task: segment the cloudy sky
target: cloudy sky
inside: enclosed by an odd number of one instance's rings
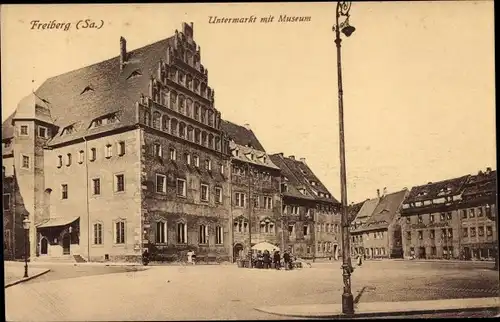
[[[241,124],[249,123],[268,152],[305,157],[306,161],[336,197],[340,199],[336,54],[332,28],[335,11],[335,3],[282,3],[260,4],[84,5],[1,6],[2,120],[14,111],[19,100],[41,84],[46,78],[119,55],[119,36],[125,36],[128,49],[134,49],[170,36],[185,22],[194,22],[194,38],[201,47],[202,63],[209,69],[209,85],[216,90],[216,105],[225,119]],[[376,189],[386,187],[390,191],[476,172],[487,167],[496,168],[494,77],[494,41],[493,2],[446,2],[353,3],[350,23],[356,27],[355,33],[342,42],[348,187],[348,201],[357,201],[376,196]],[[245,18],[252,15],[260,17],[275,16],[273,23],[233,24],[209,24],[209,16]],[[33,20],[72,23],[69,30],[31,30]],[[75,29],[75,23],[83,19],[104,20],[102,29]],[[278,23],[279,15],[312,17],[308,23]]]

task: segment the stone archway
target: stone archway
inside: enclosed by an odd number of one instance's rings
[[[43,255],[48,255],[48,241],[46,237],[42,237],[40,241],[40,254]]]
[[[244,247],[242,244],[238,243],[234,245],[233,250],[233,256],[234,260],[235,260],[242,257],[243,253]]]

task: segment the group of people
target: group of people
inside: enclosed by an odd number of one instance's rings
[[[280,270],[282,267],[286,270],[290,270],[293,269],[293,262],[294,260],[290,254],[286,249],[282,257],[279,250],[274,251],[273,256],[268,250],[260,251],[260,249],[257,253],[253,253],[252,262],[252,267],[259,268],[268,269],[274,266],[274,269]]]

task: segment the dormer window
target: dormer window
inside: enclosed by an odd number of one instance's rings
[[[142,76],[142,74],[140,70],[137,69],[133,71],[127,78],[127,80],[135,77]]]
[[[421,197],[422,196],[426,196],[427,194],[427,192],[426,191],[422,191],[418,193],[418,196]]]
[[[288,187],[286,183],[282,183],[281,186],[281,192],[288,192]]]
[[[103,120],[102,119],[98,119],[94,121],[95,126],[101,126],[103,122]]]
[[[318,184],[314,181],[310,181],[310,183],[312,186],[316,186]]]
[[[94,91],[94,89],[89,85],[90,86],[86,86],[82,91],[80,94],[81,95],[89,91]]]
[[[71,125],[63,129],[62,133],[63,135],[66,134],[70,134],[74,132],[74,127],[75,126]]]
[[[299,191],[300,193],[305,195],[305,189],[303,188],[299,188]]]

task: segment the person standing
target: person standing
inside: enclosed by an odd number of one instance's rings
[[[189,250],[187,254],[188,259],[188,263],[194,265],[195,265],[195,258],[196,256],[193,250]]]
[[[279,251],[275,251],[274,256],[274,261],[275,267],[278,271],[281,267],[281,257]]]
[[[290,255],[286,249],[285,252],[283,256],[284,260],[285,268],[285,270],[289,270],[290,268]]]

